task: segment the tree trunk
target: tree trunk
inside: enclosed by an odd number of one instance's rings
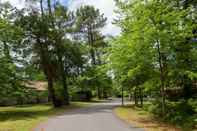
[[[140,92],[139,90],[140,94],[139,92],[140,96],[140,100],[141,104],[140,102],[142,108],[143,106],[143,94],[142,87],[139,88]]]
[[[49,16],[52,20],[52,13],[51,4],[51,0],[47,0],[47,4],[49,12]]]
[[[162,55],[160,49],[160,42],[158,39],[157,44],[157,48],[159,59],[158,58],[160,70],[160,75],[161,89],[162,103],[162,114],[164,117],[165,113],[165,104],[166,106],[165,101],[165,90],[164,77],[164,73],[163,62]]]
[[[91,47],[90,51],[92,60],[92,64],[95,65],[96,65],[95,53],[93,47]]]
[[[53,79],[50,77],[47,78],[48,82],[48,89],[50,93],[53,105],[55,106],[53,107],[60,107],[61,105],[60,101],[58,101],[56,97],[54,88],[53,87]]]
[[[44,16],[44,12],[43,5],[43,0],[40,0],[40,6],[42,18]]]
[[[90,46],[90,53],[92,61],[92,65],[96,65],[95,51],[93,48],[94,43],[92,29],[90,25],[88,28],[88,42]]]
[[[67,83],[66,74],[65,73],[67,72],[65,72],[63,63],[62,58],[63,57],[59,56],[59,60],[60,70],[62,80],[61,78],[61,80],[63,85],[64,91],[64,103],[65,105],[69,105],[69,96]]]
[[[46,49],[45,51],[45,48],[42,43],[41,44],[39,37],[37,40],[38,46],[39,44],[40,54],[41,63],[43,70],[43,71],[47,79],[48,83],[48,90],[49,96],[48,94],[49,100],[52,100],[54,107],[59,107],[60,105],[61,107],[60,102],[58,102],[55,95],[55,91],[53,87],[53,82],[52,71],[50,67],[49,61],[48,60],[49,58],[47,54],[48,53]]]
[[[124,88],[122,86],[121,91],[122,95],[121,93],[122,100],[122,106],[124,106]]]
[[[134,97],[135,105],[137,105],[137,101],[136,94],[136,89],[134,89]]]
[[[97,57],[98,65],[101,65],[102,64],[101,57],[98,51],[98,49],[96,55],[97,53]]]
[[[185,100],[187,100],[192,97],[192,83],[189,79],[188,76],[184,75],[183,80],[183,96]]]
[[[136,107],[138,104],[138,94],[137,96],[138,92],[137,94],[137,88],[135,88],[134,93],[134,99]]]
[[[97,93],[98,99],[101,99],[102,98],[100,88],[98,85],[97,89]]]

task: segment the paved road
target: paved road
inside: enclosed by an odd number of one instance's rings
[[[115,102],[110,102],[106,103],[102,103],[96,104],[90,107],[74,110],[66,113],[60,116],[55,116],[57,117],[52,118],[47,122],[42,124],[35,129],[34,131],[144,131],[141,129],[132,127],[117,118],[113,113],[112,109],[119,103]]]

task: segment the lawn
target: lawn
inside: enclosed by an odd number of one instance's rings
[[[60,108],[55,109],[49,104],[32,105],[16,106],[4,107],[0,107],[0,131],[31,131],[35,126],[41,122],[46,120],[50,117],[57,114],[62,113],[66,111],[78,108],[84,107],[90,105],[87,103],[77,102],[73,102],[70,106],[67,106]]]
[[[114,113],[121,119],[125,121],[135,127],[138,127],[143,128],[147,131],[179,131],[181,130],[169,124],[164,123],[157,120],[152,117],[152,115],[140,108],[133,106],[125,106],[123,107],[118,107],[114,109]]]

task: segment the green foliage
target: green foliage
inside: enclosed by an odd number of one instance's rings
[[[72,88],[76,91],[86,90],[94,92],[99,87],[107,91],[109,91],[111,79],[106,75],[107,70],[103,71],[99,65],[103,65],[102,56],[104,53],[103,49],[106,45],[104,40],[104,36],[100,33],[100,29],[103,28],[106,23],[106,19],[100,11],[92,6],[84,6],[80,8],[75,12],[71,12],[66,6],[60,4],[59,2],[55,3],[55,7],[51,6],[52,0],[44,1],[40,0],[40,7],[26,7],[23,9],[19,10],[13,7],[8,3],[4,3],[0,2],[0,14],[1,12],[0,21],[0,66],[3,68],[0,68],[0,96],[5,96],[12,95],[22,101],[27,96],[33,97],[39,95],[23,85],[29,81],[35,81],[40,80],[48,82],[48,94],[53,102],[54,106],[58,106],[61,103],[69,104],[69,98],[68,87]],[[89,64],[90,59],[94,60],[94,66]],[[77,83],[73,83],[73,79],[77,81]],[[32,2],[31,0],[26,2]]]
[[[194,112],[194,108],[188,102],[189,98],[195,98],[195,92],[191,91],[195,89],[197,65],[196,60],[196,42],[191,41],[196,37],[196,19],[195,13],[196,8],[192,2],[185,3],[180,1],[173,1],[165,0],[161,1],[157,0],[134,0],[125,2],[118,0],[116,2],[118,8],[117,13],[119,14],[119,18],[115,22],[122,30],[121,35],[111,40],[107,55],[108,57],[108,66],[113,75],[115,83],[117,83],[117,88],[123,87],[129,91],[127,92],[139,90],[137,89],[143,87],[144,95],[151,99],[147,100],[158,100],[156,103],[150,104],[150,109],[155,115],[160,117],[163,116],[163,120],[169,121],[169,122],[184,126],[191,126],[195,125],[194,120],[196,116],[196,112]],[[172,98],[173,93],[180,95],[176,102],[167,101],[166,95],[170,95]],[[167,94],[170,89],[175,92]],[[194,114],[194,118],[190,116]],[[189,123],[188,125],[184,125],[185,123]]]
[[[147,0],[137,0],[127,1],[115,0],[118,8],[117,11],[120,17],[114,23],[120,27],[122,31],[120,35],[107,41],[100,31],[105,25],[107,20],[101,12],[93,7],[88,5],[82,6],[74,12],[69,11],[68,8],[57,2],[53,8],[50,0],[44,1],[40,0],[40,4],[41,10],[36,7],[32,7],[28,9],[17,10],[7,3],[0,3],[0,68],[0,95],[3,99],[8,100],[15,98],[23,104],[25,98],[46,97],[48,94],[52,99],[55,106],[62,105],[59,103],[69,103],[69,92],[72,98],[78,93],[87,95],[88,97],[97,96],[101,98],[107,97],[113,94],[120,96],[120,89],[124,89],[127,97],[130,94],[134,94],[136,98],[146,96],[148,100],[159,100],[150,105],[149,109],[154,115],[159,116],[163,115],[163,120],[185,127],[192,127],[195,123],[196,112],[195,93],[191,91],[196,89],[197,71],[197,57],[196,42],[192,41],[196,38],[196,6],[193,1]],[[29,80],[47,80],[49,87],[47,92],[39,93],[24,86],[24,83]],[[179,94],[176,102],[168,100],[166,97],[172,95],[167,92],[172,89]],[[165,112],[161,108],[166,108]]]
[[[76,12],[76,31],[78,32],[76,35],[78,39],[86,43],[87,43],[86,49],[87,48],[89,52],[89,57],[87,58],[91,59],[91,61],[92,65],[96,65],[101,64],[101,62],[100,58],[102,54],[102,50],[104,46],[105,48],[104,36],[100,33],[100,29],[101,29],[105,26],[107,18],[104,17],[104,14],[101,14],[99,10],[94,8],[95,7],[91,6],[86,5],[79,8]]]
[[[21,49],[22,48],[20,43],[22,39],[23,31],[20,27],[16,26],[12,20],[14,19],[17,14],[17,10],[16,9],[12,9],[11,5],[8,3],[0,3],[0,9],[1,7],[0,14],[1,12],[0,21],[0,68],[0,96],[3,97],[7,96],[11,97],[20,96],[24,93],[25,89],[22,84],[24,80],[24,75],[23,77],[24,69],[16,65],[22,65],[23,61],[17,57],[14,56],[14,54],[19,54],[17,55],[21,57],[22,52]]]
[[[180,100],[182,101],[174,102],[169,102],[171,101],[166,102],[166,106],[167,112],[163,118],[161,118],[162,111],[160,107],[161,107],[161,102],[157,101],[156,101],[151,104],[149,104],[147,108],[149,112],[154,113],[152,114],[158,118],[156,119],[159,119],[178,126],[186,130],[186,129],[188,130],[194,128],[194,127],[197,123],[196,122],[196,114],[195,107],[196,109],[194,102],[193,104],[191,99],[190,102],[184,101],[186,100]]]
[[[99,33],[96,29],[104,27],[105,24],[107,19],[105,17],[104,19],[104,14],[100,14],[100,13],[99,9],[96,9],[92,6],[91,6],[85,5],[87,6],[83,6],[78,9],[76,13],[77,19],[76,26],[77,24],[77,30],[78,30],[83,33],[85,33],[86,37],[87,37],[88,34],[87,34],[89,30],[93,31],[93,33]],[[96,44],[95,42],[94,44]],[[92,29],[89,29],[90,28]]]

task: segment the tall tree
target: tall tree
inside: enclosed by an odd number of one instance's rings
[[[28,14],[24,15],[24,14],[19,18],[18,23],[24,30],[25,32],[25,38],[24,44],[28,44],[27,45],[34,56],[39,58],[38,60],[41,66],[40,66],[44,73],[48,82],[48,86],[49,98],[52,100],[54,107],[58,107],[62,104],[60,100],[56,97],[54,86],[54,82],[57,70],[56,72],[56,70],[55,66],[57,65],[55,57],[53,54],[53,45],[50,40],[51,40],[50,37],[52,35],[52,31],[51,33],[49,26],[50,23],[48,22],[50,18],[45,15],[43,11],[42,1],[40,1],[40,6],[42,11],[41,14],[38,12],[30,10],[30,11]]]
[[[104,14],[100,14],[100,11],[92,6],[83,6],[79,8],[76,13],[76,26],[78,31],[78,35],[83,38],[81,40],[85,41],[88,45],[91,62],[93,67],[99,64],[101,64],[100,56],[99,47],[105,46],[104,45],[104,38],[100,32],[100,29],[104,27],[106,23],[107,18],[104,17]],[[100,99],[101,97],[101,92],[99,86],[97,88],[97,94]]]
[[[79,8],[76,13],[77,17],[76,25],[80,35],[84,36],[83,39],[84,40],[87,42],[90,49],[90,53],[91,59],[92,64],[95,65],[97,64],[96,59],[96,47],[100,44],[98,43],[102,44],[103,38],[103,37],[100,33],[100,29],[104,27],[106,23],[106,19],[107,20],[104,16],[104,14],[100,14],[100,11],[92,6],[83,6]]]

